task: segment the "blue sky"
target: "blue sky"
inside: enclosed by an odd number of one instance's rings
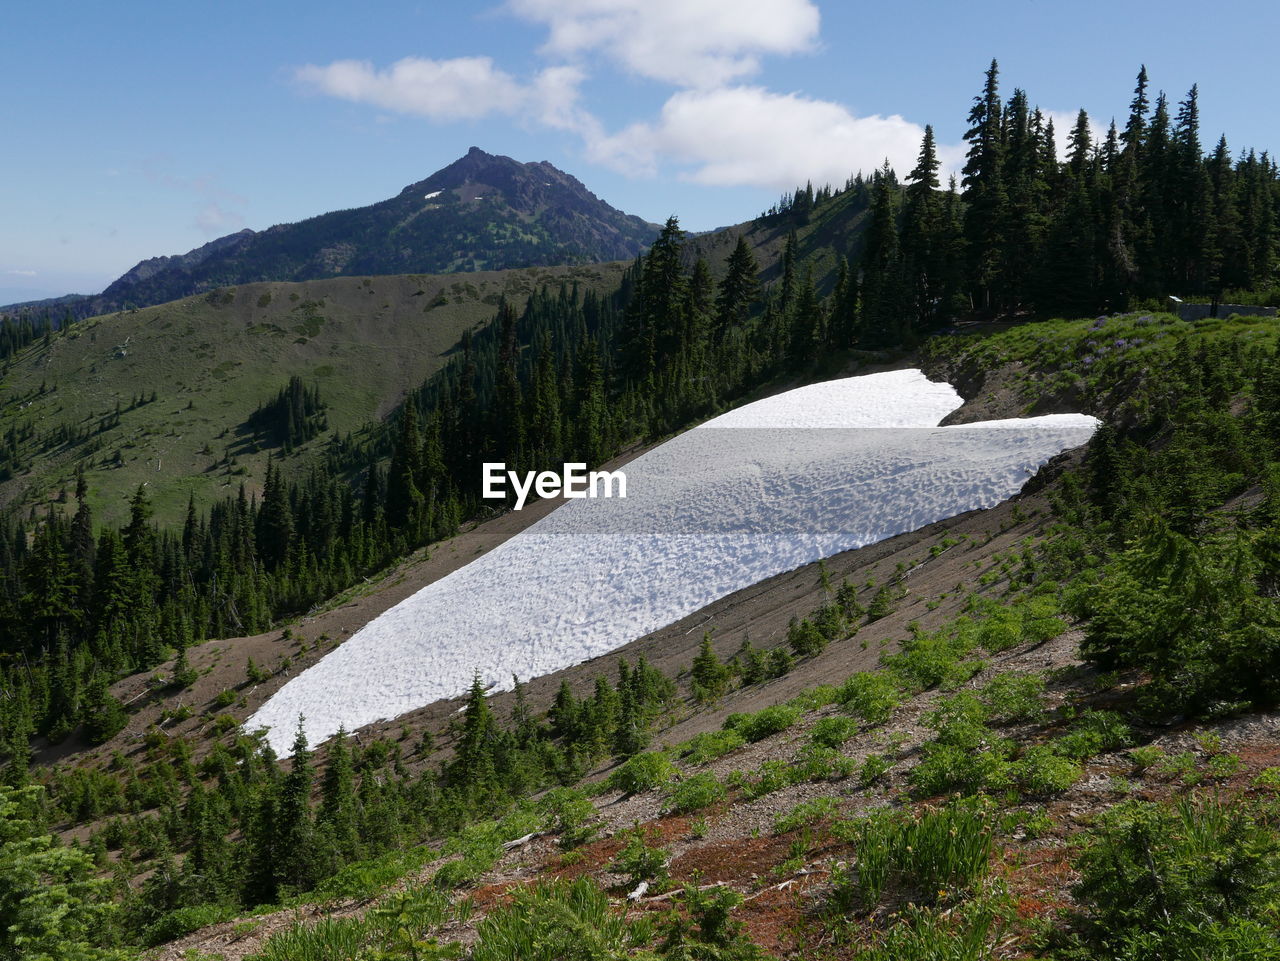
[[[890,157],[899,167],[911,164],[924,123],[933,123],[946,157],[958,159],[965,116],[991,57],[999,58],[1003,94],[1022,86],[1044,110],[1067,116],[1084,106],[1099,125],[1125,114],[1140,63],[1175,104],[1198,81],[1206,149],[1225,131],[1232,148],[1280,149],[1274,39],[1280,35],[1280,4],[1258,2],[1070,3],[1023,0],[873,4],[803,0],[481,0],[477,4],[389,2],[369,7],[323,2],[14,2],[0,14],[0,302],[71,292],[95,292],[142,258],[185,251],[245,225],[255,229],[386,198],[477,146],[524,160],[550,160],[617,207],[658,222],[674,212],[689,229],[706,229],[752,217],[798,180],[835,181]]]

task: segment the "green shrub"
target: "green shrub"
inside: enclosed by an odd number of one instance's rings
[[[1085,710],[1073,724],[1070,732],[1055,740],[1053,748],[1065,756],[1083,759],[1108,751],[1113,751],[1128,744],[1132,737],[1130,728],[1116,712]]]
[[[744,746],[748,742],[737,730],[721,730],[698,734],[683,745],[680,754],[681,758],[694,766],[708,763]]]
[[[998,724],[1038,720],[1043,714],[1044,679],[1038,675],[1005,672],[995,676],[979,692],[979,699],[988,708],[990,722]]]
[[[1128,753],[1135,771],[1141,773],[1153,767],[1166,757],[1166,751],[1161,747],[1154,744],[1132,748]]]
[[[561,848],[567,850],[574,848],[592,840],[598,832],[598,827],[593,821],[597,813],[594,805],[588,797],[580,791],[570,788],[558,788],[547,793],[538,806],[545,816],[544,827],[558,834]]]
[[[630,794],[652,790],[666,784],[674,778],[676,770],[670,759],[662,752],[645,752],[633,756],[611,774],[607,782],[610,788]]]
[[[1004,609],[986,618],[978,625],[975,637],[979,646],[991,653],[998,653],[1017,646],[1023,642],[1021,619],[1011,610]]]
[[[1009,786],[1011,779],[1008,760],[1011,749],[1001,738],[992,745],[976,750],[934,742],[924,745],[922,761],[910,771],[909,780],[914,790],[921,796],[928,797],[955,791],[970,793],[999,790]]]
[[[886,672],[860,672],[850,676],[839,689],[838,700],[845,711],[869,725],[878,725],[887,722],[893,711],[901,703],[902,694],[892,678]]]
[[[727,791],[723,783],[711,772],[702,772],[680,782],[669,794],[669,808],[673,813],[684,814],[703,809],[724,800],[727,796]]]
[[[753,774],[734,772],[730,777],[730,782],[740,786],[748,800],[753,800],[796,783],[790,766],[779,760],[765,760]]]
[[[612,906],[608,896],[587,878],[580,878],[572,882],[560,881],[515,887],[511,902],[491,910],[476,928],[477,940],[468,957],[473,961],[602,961],[624,957],[653,938],[653,925],[644,918],[627,921],[625,909]]]
[[[877,907],[889,891],[918,904],[928,904],[954,889],[965,889],[987,872],[993,843],[993,827],[983,807],[973,800],[955,802],[941,809],[923,811],[918,817],[904,812],[877,812],[860,821],[842,827],[842,833],[854,842],[857,861],[856,875],[837,880],[835,898],[846,910],[856,905],[868,913]]]
[[[1175,805],[1126,801],[1103,815],[1077,865],[1082,877],[1073,893],[1086,912],[1077,917],[1075,939],[1095,956],[1134,959],[1146,957],[1184,961],[1203,958],[1274,958],[1275,903],[1280,891],[1280,846],[1275,831],[1261,823],[1247,806],[1231,802],[1184,799]]]
[[[786,730],[799,718],[800,712],[797,708],[781,704],[766,708],[754,714],[736,713],[729,716],[724,723],[724,729],[737,732],[749,742],[755,742]]]
[[[833,797],[822,797],[799,803],[788,813],[775,820],[774,831],[780,834],[787,833],[823,820],[835,818],[839,812],[839,800]]]
[[[1233,753],[1220,753],[1210,756],[1205,765],[1205,772],[1207,777],[1216,780],[1224,780],[1238,773],[1243,768],[1243,761],[1241,757]]]
[[[235,691],[230,689],[223,689],[214,697],[212,702],[214,707],[218,709],[228,707],[235,703],[237,696]]]
[[[1022,606],[1020,611],[1022,642],[1032,644],[1039,644],[1058,636],[1067,629],[1067,622],[1062,618],[1060,609],[1052,598],[1041,596],[1033,599]]]
[[[827,684],[821,684],[803,691],[789,700],[787,704],[798,709],[803,712],[815,710],[837,702],[839,689],[835,685]]]
[[[1198,762],[1195,754],[1190,751],[1183,751],[1175,754],[1167,754],[1156,767],[1156,771],[1169,779],[1189,784],[1195,784],[1199,782]]]
[[[1273,789],[1280,789],[1280,767],[1273,766],[1263,769],[1252,782],[1254,786]]]
[[[836,750],[811,744],[801,749],[792,761],[795,782],[827,780],[845,778],[852,775],[855,761]]]
[[[1196,733],[1195,738],[1198,747],[1207,755],[1214,756],[1223,752],[1223,738],[1219,732],[1211,730],[1204,730]]]
[[[989,718],[989,710],[977,694],[969,692],[961,693],[939,699],[934,710],[925,715],[925,723],[942,737],[954,738],[963,725],[984,726]]]
[[[684,911],[677,910],[668,916],[659,950],[663,957],[695,961],[768,961],[768,956],[749,940],[741,923],[732,918],[732,913],[742,902],[743,896],[721,885],[702,891],[695,884],[685,885],[683,896],[675,904]]]
[[[810,738],[813,743],[823,747],[832,748],[838,748],[858,733],[859,725],[855,719],[848,717],[830,717],[819,720],[810,731]]]
[[[859,782],[865,786],[870,786],[881,780],[893,766],[892,762],[882,755],[871,754],[866,757],[858,771]]]
[[[611,863],[611,870],[628,876],[629,884],[633,887],[644,881],[655,882],[660,887],[668,877],[667,869],[668,853],[661,848],[650,846],[644,829],[638,824],[625,834],[627,841]]]
[[[1042,798],[1063,792],[1082,777],[1082,768],[1078,762],[1060,755],[1047,746],[1035,746],[1028,749],[1012,766],[1012,775],[1022,793],[1031,797]]]
[[[918,634],[904,642],[901,653],[884,657],[883,662],[901,684],[909,690],[921,691],[937,687],[947,690],[955,689],[981,670],[982,662],[962,660],[972,651],[974,644],[969,632],[962,627],[951,634],[944,632]]]
[[[1013,751],[1013,742],[997,735],[981,722],[986,709],[973,695],[959,695],[947,699],[926,719],[937,732],[937,739],[922,745],[922,759],[909,775],[913,788],[919,793],[929,796],[956,790],[971,793],[1004,789],[1012,782],[1009,759]]]

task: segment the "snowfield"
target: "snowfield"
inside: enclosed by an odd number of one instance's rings
[[[969,510],[994,506],[1015,493],[1050,457],[1087,442],[1099,423],[1086,415],[1062,415],[941,427],[937,423],[963,402],[953,388],[909,369],[806,386],[744,406],[692,429],[625,465],[628,498],[572,500],[492,551],[425,588],[373,620],[323,660],[287,683],[246,723],[250,730],[265,726],[274,751],[288,753],[300,714],[312,745],[332,735],[464,693],[477,669],[486,683],[509,690],[513,679],[543,675],[612,651],[744,587],[835,553],[866,545]]]

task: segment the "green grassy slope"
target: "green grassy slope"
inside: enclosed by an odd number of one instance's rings
[[[0,485],[0,500],[21,506],[60,501],[62,490],[72,490],[77,466],[87,472],[97,519],[118,522],[127,512],[127,498],[145,481],[160,521],[178,521],[192,492],[201,504],[234,491],[242,481],[252,493],[260,487],[270,450],[255,450],[251,437],[236,430],[259,405],[275,396],[293,374],[318,387],[327,409],[328,430],[285,459],[287,472],[302,473],[312,453],[336,432],[347,432],[389,413],[408,391],[441,365],[464,331],[489,323],[503,295],[520,303],[540,285],[573,281],[601,291],[616,288],[623,264],[470,273],[463,276],[412,275],[244,285],[149,308],[91,318],[15,356],[0,383],[0,435],[31,425],[36,433],[18,444],[24,471]],[[57,430],[89,431],[84,440],[59,441]],[[119,425],[98,432],[102,418],[110,419],[119,404]],[[149,401],[132,408],[134,397]]]
[[[851,188],[817,206],[802,223],[785,217],[762,218],[694,237],[690,241],[691,254],[705,256],[714,276],[720,277],[740,235],[744,235],[758,261],[761,281],[767,285],[780,280],[782,256],[789,233],[794,229],[797,240],[797,263],[800,274],[812,267],[815,286],[821,296],[829,294],[834,285],[840,256],[845,256],[854,265],[861,249],[862,237],[868,214],[867,199]]]
[[[259,449],[243,428],[246,418],[296,374],[326,402],[328,429],[284,460],[286,474],[303,475],[314,453],[338,433],[347,433],[390,413],[408,391],[441,366],[464,332],[489,322],[502,295],[520,303],[540,285],[572,281],[604,293],[618,288],[625,262],[446,275],[398,275],[244,284],[156,306],[93,317],[14,357],[0,382],[0,441],[13,429],[17,434],[18,475],[0,481],[0,503],[26,509],[38,504],[61,505],[73,488],[76,468],[86,470],[96,520],[115,523],[126,515],[128,499],[139,484],[146,483],[160,523],[179,521],[191,494],[202,505],[236,491],[241,482],[251,494],[260,490],[270,449]],[[798,271],[812,270],[819,294],[830,293],[840,256],[856,259],[867,214],[864,196],[851,189],[817,206],[803,222],[785,217],[763,219],[690,238],[688,256],[705,256],[717,278],[740,235],[755,249],[764,285],[778,282],[786,239],[796,230]],[[119,406],[119,424],[98,430],[112,419]]]

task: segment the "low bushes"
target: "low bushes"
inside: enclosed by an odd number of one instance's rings
[[[799,719],[801,711],[796,707],[785,704],[779,704],[764,709],[754,714],[735,713],[729,716],[724,723],[724,729],[736,732],[749,742],[755,742],[787,729]]]
[[[690,813],[710,806],[724,800],[727,796],[727,789],[712,772],[702,772],[680,782],[669,794],[669,810],[678,814]]]
[[[673,779],[676,773],[676,768],[669,758],[661,752],[645,752],[631,757],[611,774],[606,783],[609,788],[629,793],[637,793],[654,789],[664,785]]]

